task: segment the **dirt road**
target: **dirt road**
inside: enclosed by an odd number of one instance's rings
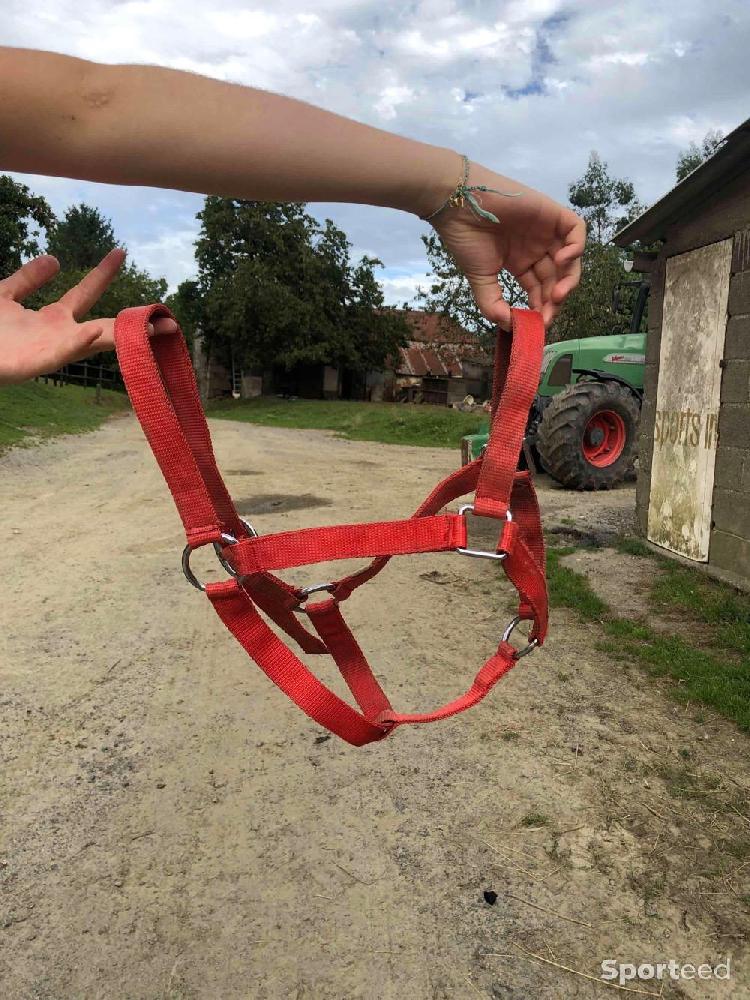
[[[747,787],[748,743],[733,726],[675,704],[653,681],[601,657],[594,627],[581,626],[570,612],[556,613],[546,648],[525,659],[475,711],[438,725],[403,729],[384,743],[358,751],[330,738],[291,705],[245,656],[179,571],[181,525],[133,417],[124,417],[85,437],[65,439],[0,458],[3,602],[0,611],[0,727],[3,775],[0,787],[0,995],[6,1000],[205,1000],[496,998],[522,1000],[627,996],[551,964],[599,976],[601,961],[708,963],[732,955],[732,980],[667,982],[664,997],[747,997],[749,981],[742,967],[746,915],[738,894],[715,874],[716,853],[750,831],[747,809],[718,815],[700,798],[671,795],[668,769],[686,761],[705,786]],[[342,441],[323,433],[263,428],[221,421],[212,424],[219,460],[240,509],[261,531],[406,515],[456,460],[452,452]],[[511,592],[487,562],[443,554],[399,560],[351,599],[347,614],[397,708],[425,709],[443,703],[468,684],[509,618]],[[548,485],[541,492],[549,523],[626,524],[633,507],[632,489],[591,497],[561,492]],[[610,587],[652,571],[614,553],[605,561]],[[661,983],[645,981],[630,986],[658,994]],[[314,667],[336,685],[331,669],[318,661]],[[214,570],[209,557],[195,564],[204,573]]]

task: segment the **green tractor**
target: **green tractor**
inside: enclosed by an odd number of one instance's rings
[[[626,334],[593,337],[550,344],[545,347],[538,390],[528,421],[524,445],[524,455],[566,487],[581,490],[609,489],[632,475],[637,451],[637,431],[642,401],[646,334],[637,332]],[[462,463],[466,464],[481,455],[489,437],[488,430],[464,437],[461,442]],[[639,329],[644,306],[639,302],[631,329]]]

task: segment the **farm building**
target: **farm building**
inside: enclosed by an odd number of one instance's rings
[[[386,370],[362,373],[331,365],[300,365],[288,370],[279,367],[250,373],[206,355],[200,331],[196,333],[193,354],[199,384],[203,398],[213,398],[232,394],[246,399],[263,394],[280,394],[315,399],[346,399],[418,401],[446,405],[461,400],[469,393],[484,399],[488,394],[493,360],[482,352],[475,337],[459,326],[436,314],[417,310],[404,310],[403,314],[410,329],[410,339]]]
[[[492,371],[492,358],[481,349],[476,337],[458,325],[437,314],[407,309],[404,314],[411,331],[411,338],[393,362],[391,399],[416,400],[441,405],[449,405],[464,399],[468,393],[482,400],[489,396]]]
[[[750,589],[750,119],[729,135],[715,154],[614,238],[620,247],[661,245],[656,254],[634,253],[634,269],[649,272],[651,291],[643,409],[641,419],[637,511],[641,530],[652,543],[707,566],[713,574]]]

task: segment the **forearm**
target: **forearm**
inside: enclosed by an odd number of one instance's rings
[[[291,98],[159,67],[101,65],[57,55],[23,50],[0,49],[0,168],[125,185],[144,185],[267,201],[336,201],[388,206],[422,215],[437,208],[459,180],[460,158],[454,151],[418,142],[361,124]]]

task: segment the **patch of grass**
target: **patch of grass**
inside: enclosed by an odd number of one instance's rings
[[[713,581],[670,562],[654,586],[661,596],[661,603],[689,611],[699,622],[720,624],[715,633],[717,646],[744,654],[740,656],[728,656],[697,646],[678,635],[657,633],[644,622],[617,617],[605,602],[595,594],[585,576],[560,563],[561,558],[575,550],[569,548],[548,550],[548,582],[551,606],[573,608],[583,620],[603,622],[604,637],[596,647],[615,661],[637,663],[653,676],[669,678],[673,683],[669,689],[678,700],[710,706],[746,731],[750,731],[750,653],[745,653],[746,629],[750,629],[750,600],[725,585]]]
[[[129,402],[126,394],[105,390],[101,391],[101,404],[96,405],[95,389],[70,385],[56,386],[31,381],[20,385],[0,387],[0,452],[14,445],[28,445],[60,434],[81,433],[98,428],[111,414],[129,409]]]
[[[562,548],[558,549],[549,549],[547,555],[547,576],[551,607],[567,607],[573,609],[584,619],[600,621],[609,614],[610,608],[594,591],[585,576],[561,564],[562,557],[576,551],[571,548]]]
[[[668,562],[652,588],[652,595],[657,607],[680,610],[689,613],[692,618],[713,627],[713,643],[721,648],[750,655],[750,595],[741,593],[729,586],[681,565]]]
[[[227,419],[277,427],[330,430],[347,439],[429,447],[458,448],[462,435],[477,433],[488,417],[483,412],[465,413],[440,406],[344,401],[295,400],[291,401],[268,397],[241,401],[223,400],[210,404],[207,415],[214,418]]]
[[[530,827],[545,826],[549,824],[549,819],[546,815],[539,812],[532,811],[525,815],[521,820],[521,825],[525,827]]]
[[[616,543],[616,548],[619,553],[643,557],[659,558],[656,553],[652,551],[646,543],[639,539],[628,536],[621,536]]]

